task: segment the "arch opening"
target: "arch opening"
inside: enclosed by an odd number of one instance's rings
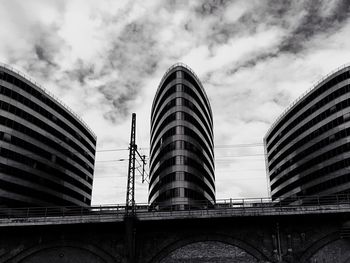
[[[158,262],[163,263],[186,263],[188,262],[195,263],[199,262],[204,263],[214,263],[218,262],[223,263],[229,262],[242,263],[257,263],[261,261],[241,248],[237,246],[230,244],[218,241],[200,241],[184,245],[172,251],[164,257]]]
[[[323,246],[316,251],[306,262],[318,263],[329,262],[350,263],[350,244],[349,240],[343,239],[337,239]]]

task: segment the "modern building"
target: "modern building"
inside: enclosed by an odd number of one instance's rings
[[[22,74],[5,65],[0,65],[0,207],[76,205],[83,206],[90,206],[92,189],[96,140],[96,135],[84,124],[80,118],[41,87],[31,81]]]
[[[215,185],[213,139],[213,121],[211,108],[207,96],[199,79],[189,67],[181,63],[177,63],[169,68],[163,77],[160,83],[154,99],[151,112],[150,167],[149,205],[160,206],[175,209],[183,209],[190,206],[212,205],[215,201]]]
[[[316,86],[300,99],[293,104],[273,125],[264,138],[265,148],[267,156],[267,171],[270,182],[271,195],[273,199],[280,198],[286,200],[297,197],[312,196],[320,196],[325,198],[334,195],[350,193],[350,66],[346,66],[329,75],[320,81]]]

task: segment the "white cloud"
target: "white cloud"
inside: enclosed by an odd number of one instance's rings
[[[248,143],[260,143],[268,128],[282,111],[295,99],[310,87],[311,83],[338,66],[349,61],[350,49],[348,38],[350,28],[345,1],[321,1],[320,5],[312,6],[303,1],[264,2],[260,1],[237,1],[220,4],[208,1],[97,1],[1,1],[0,20],[1,25],[0,60],[22,69],[67,103],[88,123],[98,136],[97,149],[127,148],[129,140],[130,119],[132,111],[137,113],[138,141],[140,147],[149,148],[149,124],[151,104],[159,82],[167,67],[178,61],[186,62],[200,77],[213,107],[215,140],[215,145],[226,145]],[[257,144],[248,149],[222,148],[216,150],[216,177],[218,198],[247,197],[267,195],[266,180],[262,146]],[[93,199],[94,204],[125,202],[127,162],[99,162],[127,157],[127,151],[97,154]],[[137,183],[137,202],[147,202],[147,186]],[[241,154],[258,155],[238,158]]]

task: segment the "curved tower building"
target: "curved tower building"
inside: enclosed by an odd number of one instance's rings
[[[202,85],[195,73],[185,65],[178,63],[169,68],[161,80],[153,102],[151,114],[150,167],[149,204],[174,209],[183,209],[189,206],[197,207],[203,204],[209,205],[215,203],[215,186],[213,140],[213,122],[210,104]]]
[[[295,198],[313,195],[328,197],[337,194],[350,194],[350,67],[347,66],[331,74],[321,81],[310,91],[290,107],[276,122],[268,132],[264,139],[267,156],[267,170],[270,183],[272,198]]]
[[[90,205],[93,178],[96,137],[88,127],[74,114],[66,107],[40,87],[6,65],[1,65],[0,70],[0,207],[75,205],[86,206]]]

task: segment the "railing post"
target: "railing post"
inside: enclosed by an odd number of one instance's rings
[[[29,206],[27,209],[26,217],[28,220],[29,214]]]
[[[45,209],[45,213],[44,217],[46,218],[47,216],[47,206]]]

